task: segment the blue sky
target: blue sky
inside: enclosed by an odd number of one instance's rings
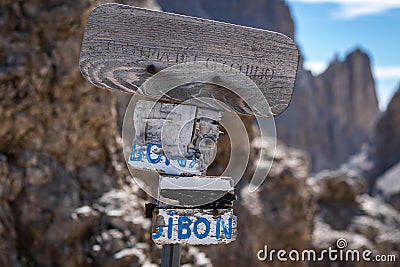
[[[285,0],[289,5],[296,27],[296,40],[305,58],[305,66],[315,74],[320,74],[337,55],[341,60],[351,51],[358,47],[370,54],[380,108],[385,109],[393,94],[398,88],[400,84],[400,0]]]

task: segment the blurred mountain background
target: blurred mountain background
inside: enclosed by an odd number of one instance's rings
[[[46,0],[17,1],[3,0],[0,4],[0,259],[0,266],[155,266],[160,265],[161,249],[151,243],[150,220],[143,218],[143,207],[148,198],[131,180],[122,155],[120,129],[122,119],[129,96],[93,87],[79,75],[78,61],[85,21],[91,9],[105,1],[84,0],[78,1]],[[230,245],[183,248],[182,263],[186,266],[397,266],[396,263],[375,264],[343,262],[259,262],[255,254],[266,245],[275,249],[325,249],[336,244],[337,238],[345,238],[353,249],[370,249],[376,254],[396,254],[399,261],[400,244],[400,87],[384,112],[379,111],[369,54],[357,48],[342,60],[335,59],[322,74],[315,76],[304,67],[301,59],[292,102],[288,110],[276,118],[277,135],[280,140],[269,177],[256,193],[250,194],[246,189],[254,162],[250,165],[238,189],[235,212],[238,217],[239,239]],[[127,1],[116,2],[206,18],[281,32],[293,38],[297,33],[288,5],[282,0],[229,0],[209,1],[149,0]],[[261,143],[254,132],[252,143],[253,154],[257,154]],[[243,117],[250,132],[253,125],[253,118]],[[220,154],[217,165],[224,161],[228,154]],[[272,148],[267,157],[274,157]]]

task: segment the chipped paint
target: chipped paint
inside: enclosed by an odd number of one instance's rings
[[[133,168],[137,169],[152,170],[157,171],[160,173],[166,173],[174,175],[190,174],[191,175],[202,175],[203,173],[200,167],[198,162],[194,159],[187,159],[171,160],[162,153],[158,153],[157,150],[161,150],[162,146],[158,144],[150,144],[144,145],[132,144],[132,150],[129,156],[128,164]]]
[[[213,160],[216,152],[216,144],[219,134],[219,127],[218,123],[221,118],[221,112],[209,109],[192,106],[139,100],[136,105],[133,116],[135,133],[133,140],[132,147],[128,163],[133,168],[140,169],[153,170],[163,173],[178,175],[188,174],[195,175],[205,175],[206,169]]]
[[[227,244],[235,240],[237,235],[237,221],[232,209],[218,210],[218,213],[211,209],[204,210],[200,209],[158,209],[157,211],[158,215],[153,216],[153,231],[152,235],[153,241],[157,244],[183,244],[198,245],[221,244]]]

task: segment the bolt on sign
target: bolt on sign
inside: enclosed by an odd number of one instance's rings
[[[116,4],[105,4],[94,9],[87,20],[80,57],[80,68],[84,77],[96,86],[144,96],[135,102],[135,107],[128,116],[133,122],[133,137],[127,162],[131,169],[158,173],[157,203],[146,205],[146,215],[152,219],[152,238],[156,244],[226,244],[235,240],[237,235],[237,219],[233,212],[233,203],[236,198],[233,177],[215,177],[206,175],[207,167],[213,162],[220,133],[219,126],[223,112],[234,112],[265,117],[271,117],[282,113],[290,102],[293,90],[299,58],[297,47],[289,37],[279,33],[202,19]]]

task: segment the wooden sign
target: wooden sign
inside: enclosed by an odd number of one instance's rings
[[[205,62],[211,68],[215,68],[221,64],[224,71],[234,69],[250,79],[258,86],[262,96],[268,101],[271,111],[254,112],[246,100],[251,99],[260,100],[253,88],[243,88],[237,91],[227,90],[217,83],[207,86],[194,84],[181,86],[175,91],[170,92],[163,98],[180,102],[199,96],[215,98],[225,103],[238,112],[263,116],[270,116],[279,114],[286,109],[291,99],[298,65],[299,55],[296,45],[289,37],[279,33],[213,21],[209,20],[115,4],[105,4],[94,9],[87,21],[80,57],[80,68],[84,77],[97,86],[133,93],[150,77],[164,69],[181,63],[196,62]],[[238,75],[230,75],[232,79],[239,79]],[[216,82],[220,77],[215,76]]]
[[[193,245],[226,244],[235,240],[237,235],[237,222],[232,209],[218,210],[186,209],[157,209],[155,212],[153,227],[152,239],[157,244],[188,244]]]

